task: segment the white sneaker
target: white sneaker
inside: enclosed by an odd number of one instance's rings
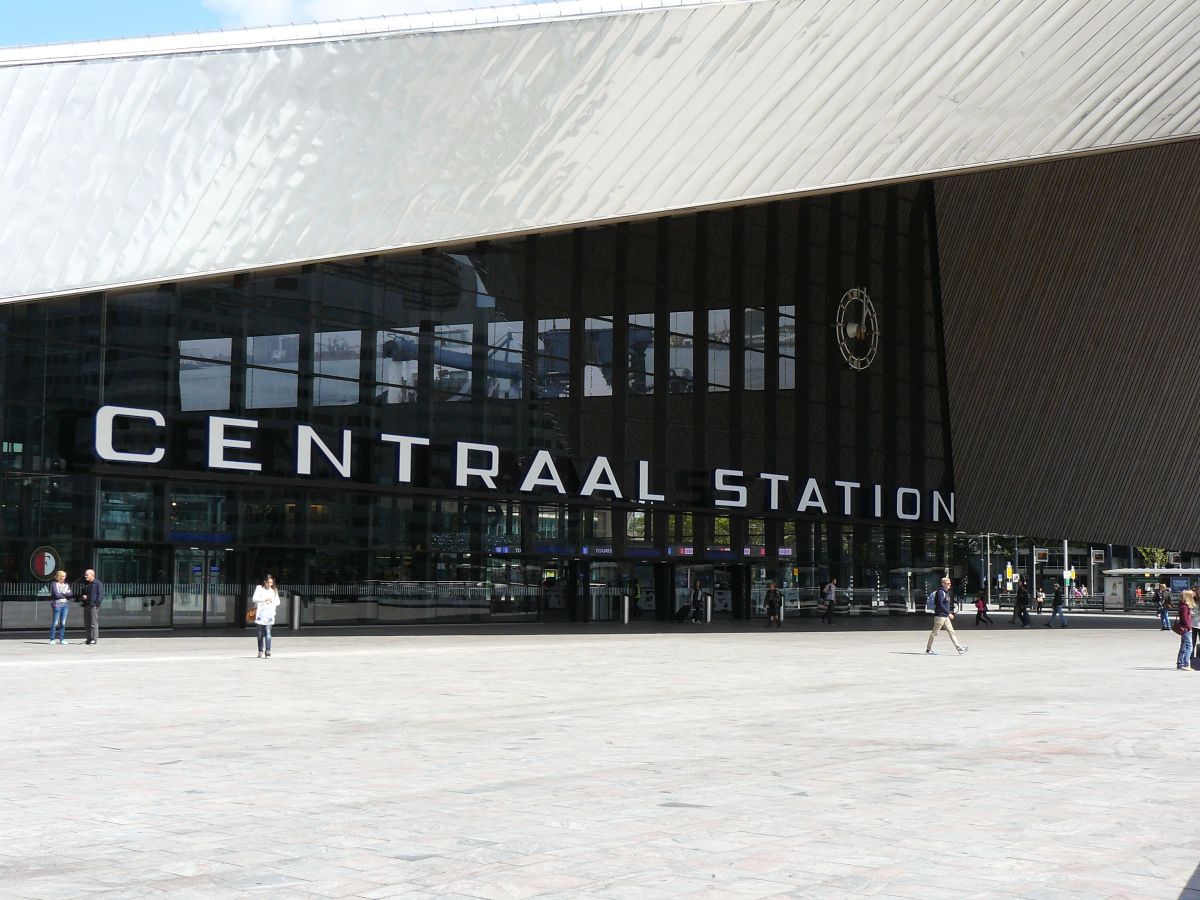
[[[67,645],[68,642],[65,640],[60,640],[59,643],[61,645]]]
[[[958,654],[961,655],[966,653],[969,649],[968,647],[964,646],[958,648]]]
[[[936,651],[931,649],[928,649],[925,651],[926,655],[938,655]]]

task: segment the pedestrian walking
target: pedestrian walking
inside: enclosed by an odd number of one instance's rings
[[[1030,624],[1029,611],[1028,611],[1030,600],[1029,592],[1023,585],[1019,585],[1016,594],[1014,602],[1013,617],[1012,624],[1016,624],[1019,619],[1022,627],[1028,627]]]
[[[52,614],[52,620],[49,644],[56,644],[55,634],[59,635],[57,643],[61,645],[68,644],[65,638],[67,621],[70,600],[74,598],[74,593],[66,581],[67,573],[63,570],[57,570],[49,586],[49,590]]]
[[[267,573],[260,585],[255,588],[252,600],[256,607],[254,620],[256,627],[259,658],[267,657],[271,658],[271,629],[275,621],[276,611],[280,601],[273,576]]]
[[[768,585],[764,598],[764,604],[768,617],[767,628],[770,628],[773,622],[777,628],[781,628],[781,618],[782,596],[774,581],[770,581]]]
[[[690,597],[691,621],[694,625],[703,623],[703,596],[701,583],[699,579],[694,581]]]
[[[836,576],[830,579],[824,586],[821,591],[821,597],[825,605],[822,617],[822,623],[833,624],[834,612],[836,602],[837,580]]]
[[[990,627],[994,624],[992,619],[988,615],[987,600],[985,591],[980,591],[975,602],[976,614],[975,626],[978,627],[982,622]]]
[[[1154,590],[1154,598],[1160,622],[1160,628],[1165,631],[1171,630],[1171,626],[1169,610],[1170,600],[1170,594],[1165,585],[1160,583]]]
[[[1053,599],[1053,605],[1051,619],[1044,625],[1051,628],[1056,619],[1060,622],[1061,627],[1067,627],[1064,611],[1065,597],[1065,593],[1056,587]]]
[[[94,645],[98,643],[99,616],[100,607],[103,600],[103,583],[97,579],[95,570],[90,568],[85,571],[85,582],[80,591],[80,599],[83,605],[86,631],[85,645]]]
[[[1177,670],[1191,671],[1191,661],[1193,645],[1193,624],[1195,605],[1195,593],[1190,590],[1184,590],[1180,597],[1176,622],[1173,630],[1180,635],[1180,644],[1177,659]]]
[[[940,586],[932,595],[934,610],[934,616],[933,627],[927,641],[926,654],[935,656],[937,652],[932,649],[934,640],[939,632],[944,628],[947,632],[959,655],[964,654],[969,648],[959,644],[952,622],[955,615],[953,608],[954,602],[951,580],[947,577],[941,579]]]

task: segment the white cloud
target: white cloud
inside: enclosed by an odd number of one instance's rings
[[[224,27],[238,27],[352,19],[373,16],[403,14],[506,4],[506,0],[415,0],[202,0],[204,6],[218,14]]]

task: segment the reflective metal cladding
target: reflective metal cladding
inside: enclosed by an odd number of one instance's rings
[[[61,52],[9,50],[0,59],[0,299],[28,297],[514,233],[861,184],[1190,136],[1200,132],[1200,15],[1193,0],[1003,0],[985,5],[873,0],[753,0],[623,9],[624,4],[562,3],[531,13],[462,14],[247,33],[218,46],[209,36],[62,47]]]

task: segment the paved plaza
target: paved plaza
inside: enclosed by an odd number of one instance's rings
[[[98,646],[49,646],[31,635],[1,639],[0,896],[10,898],[129,897],[609,897],[1200,898],[1200,773],[1195,752],[1200,675],[1174,669],[1176,638],[1145,619],[1057,630],[1009,628],[1000,617],[994,630],[962,629],[971,652],[959,658],[941,635],[936,658],[924,655],[924,631],[844,620],[825,632],[811,622],[781,631],[673,626],[622,633],[531,629],[524,633],[279,633],[272,660],[256,659],[253,636],[105,636]]]

